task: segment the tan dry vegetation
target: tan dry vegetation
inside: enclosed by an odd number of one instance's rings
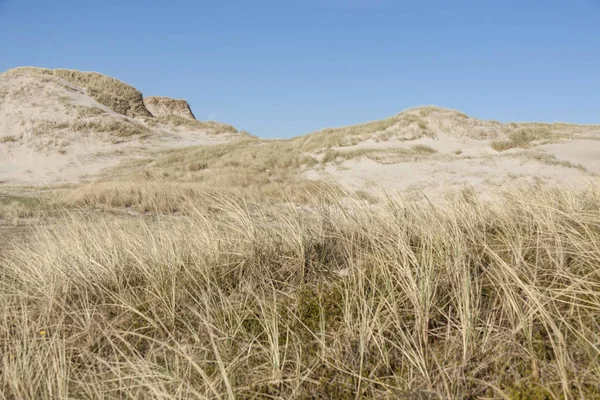
[[[292,139],[299,147],[305,151],[316,151],[332,147],[339,147],[353,145],[368,139],[373,139],[377,141],[387,141],[393,138],[407,140],[434,135],[428,128],[427,122],[423,117],[427,113],[411,112],[415,110],[408,110],[393,117],[378,121],[338,128],[329,128],[321,130],[317,132]]]
[[[299,172],[317,164],[317,159],[294,149],[288,141],[265,141],[246,139],[228,143],[171,150],[160,157],[141,159],[108,171],[105,180],[76,188],[67,197],[67,203],[105,207],[130,207],[138,211],[168,212],[184,210],[190,199],[203,202],[206,197],[219,193],[227,193],[232,196],[257,201],[277,201],[282,198],[303,202],[309,202],[316,198],[323,199],[336,192],[334,185],[304,180],[299,177]]]
[[[149,125],[154,126],[159,125],[157,124],[170,125],[176,127],[182,127],[201,130],[208,130],[214,133],[239,133],[233,126],[213,121],[200,121],[193,119],[186,118],[171,114],[147,119],[145,120]]]
[[[0,220],[12,221],[25,218],[31,218],[40,216],[44,213],[45,205],[40,199],[33,197],[7,196],[0,196]]]
[[[410,148],[392,148],[384,149],[368,148],[348,149],[334,150],[328,149],[322,156],[320,160],[322,164],[326,164],[330,162],[357,159],[362,157],[373,160],[383,164],[393,164],[403,162],[414,162],[429,158],[427,157],[438,152],[434,149],[425,145],[415,145]]]
[[[66,130],[72,132],[84,134],[89,133],[105,133],[120,137],[127,137],[140,136],[152,132],[146,126],[132,122],[128,120],[112,118],[104,119],[80,119],[73,121],[66,122],[46,121],[39,121],[34,125],[33,133],[37,135],[45,135],[49,133],[56,135],[57,131]]]
[[[6,143],[17,142],[18,140],[18,138],[14,136],[10,135],[6,136],[4,136],[0,137],[0,143]]]
[[[467,191],[438,206],[407,205],[391,199],[387,205],[348,207],[341,198],[318,207],[299,208],[292,204],[269,207],[215,194],[211,209],[191,204],[187,215],[155,218],[67,215],[58,223],[38,228],[30,244],[18,246],[1,257],[0,308],[0,391],[8,398],[433,398],[599,398],[598,344],[600,328],[600,277],[596,268],[600,260],[600,198],[597,192],[579,193],[541,190],[500,194],[490,205]]]

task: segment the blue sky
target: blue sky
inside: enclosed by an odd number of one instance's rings
[[[198,119],[213,119],[229,123],[262,137],[290,137],[329,127],[358,123],[387,117],[413,106],[432,104],[457,109],[475,117],[505,121],[559,121],[581,123],[600,123],[600,0],[435,0],[413,1],[375,0],[239,0],[192,1],[112,0],[94,1],[68,0],[0,0],[0,71],[23,65],[93,70],[121,79],[147,94],[188,99]]]

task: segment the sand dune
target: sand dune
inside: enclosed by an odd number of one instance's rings
[[[285,141],[251,140],[243,146],[262,146],[250,163],[239,162],[228,174],[245,175],[255,167],[258,175],[267,170],[271,157],[281,157],[282,150],[310,160],[289,173],[304,179],[331,182],[349,191],[365,191],[375,196],[391,191],[428,196],[454,189],[470,188],[484,194],[488,188],[515,183],[529,185],[547,183],[580,187],[596,183],[600,170],[600,126],[586,126],[558,123],[502,123],[472,118],[461,112],[437,107],[420,107],[405,111],[387,119],[348,127],[330,128]],[[187,102],[163,97],[143,98],[140,91],[120,81],[97,73],[33,68],[16,68],[0,75],[0,182],[7,184],[48,184],[94,180],[106,169],[135,158],[154,159],[160,164],[161,152],[182,147],[221,144],[247,137],[229,125],[196,120]]]
[[[184,125],[170,121],[168,104],[162,107],[161,118],[154,118],[144,104],[141,92],[115,79],[95,73],[84,73],[66,70],[50,70],[35,68],[16,68],[0,75],[0,182],[14,184],[47,184],[63,182],[77,182],[99,174],[102,170],[119,164],[122,160],[133,157],[148,157],[154,151],[176,147],[220,143],[239,136],[236,130],[229,126],[217,123],[203,123],[194,119]]]

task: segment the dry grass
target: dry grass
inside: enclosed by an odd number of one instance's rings
[[[18,138],[14,136],[8,135],[9,136],[4,136],[0,137],[0,143],[8,143],[17,142],[18,140]]]
[[[28,197],[9,195],[0,195],[0,223],[3,221],[13,224],[17,224],[20,219],[38,218],[46,214],[50,206],[48,202],[35,197]]]
[[[558,140],[562,138],[575,138],[577,128],[585,130],[591,128],[583,126],[580,127],[566,124],[552,124],[530,123],[528,124],[507,124],[511,129],[507,135],[507,139],[493,141],[490,146],[497,151],[503,151],[514,148],[527,148],[533,145],[547,143]]]
[[[416,162],[424,159],[438,152],[429,146],[423,145],[415,145],[410,148],[394,148],[384,149],[370,148],[348,149],[336,150],[328,149],[321,158],[321,163],[324,164],[360,158],[367,158],[385,164],[391,164],[403,162]]]
[[[232,196],[259,201],[278,201],[282,196],[301,202],[310,202],[313,198],[325,198],[333,188],[329,185],[303,180],[298,177],[299,172],[318,163],[315,158],[297,151],[288,141],[263,141],[246,139],[230,143],[173,150],[153,159],[137,160],[129,165],[123,165],[108,172],[105,181],[76,188],[66,201],[81,205],[98,205],[102,207],[129,207],[139,211],[156,211],[161,212],[182,211],[186,209],[185,205],[190,199],[203,202],[207,195],[211,196],[215,193],[226,193]]]
[[[141,124],[123,119],[119,119],[115,117],[101,119],[79,119],[72,121],[63,122],[51,121],[40,121],[35,124],[33,132],[37,135],[45,135],[49,133],[53,133],[59,130],[66,130],[78,133],[106,133],[123,138],[143,135],[151,133],[149,128]]]
[[[344,207],[342,199],[320,206],[301,209],[292,204],[270,207],[216,194],[209,208],[192,206],[186,215],[155,218],[66,215],[60,223],[39,228],[29,243],[2,255],[0,289],[0,391],[5,398],[352,398],[599,398],[600,278],[597,267],[600,261],[600,198],[597,193],[571,193],[538,190],[503,195],[497,203],[486,204],[467,192],[440,206],[404,205],[391,199],[385,206]]]
[[[201,130],[209,130],[215,133],[239,133],[233,126],[212,121],[199,121],[173,115],[165,115],[147,119],[147,122],[152,125],[162,124]]]
[[[292,139],[303,151],[314,151],[334,147],[351,146],[359,143],[364,140],[371,139],[378,141],[386,141],[392,138],[405,136],[409,133],[408,139],[413,139],[425,136],[433,137],[433,133],[428,128],[427,122],[418,110],[408,110],[393,117],[378,121],[338,128],[328,128],[317,132]]]

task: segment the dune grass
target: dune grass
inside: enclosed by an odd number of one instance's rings
[[[292,139],[303,151],[314,151],[334,147],[338,147],[354,145],[366,139],[375,139],[378,141],[386,141],[404,131],[409,131],[413,133],[413,138],[433,135],[428,128],[427,122],[421,114],[416,110],[408,110],[395,116],[382,120],[338,128],[327,128],[311,134],[302,136]]]
[[[391,198],[385,205],[349,207],[340,197],[319,206],[300,208],[291,203],[270,207],[215,193],[209,209],[190,201],[186,215],[143,218],[69,212],[62,221],[38,228],[30,241],[2,254],[0,261],[0,391],[5,398],[342,398],[599,398],[600,278],[597,267],[600,261],[600,199],[597,192],[579,193],[539,190],[500,195],[491,205],[466,192],[441,205],[403,204]]]
[[[202,130],[210,130],[216,133],[239,133],[233,126],[213,121],[200,121],[193,119],[186,118],[170,114],[172,115],[164,115],[148,119],[147,122],[152,125],[163,124],[179,127],[184,127]]]
[[[100,205],[107,208],[126,206],[138,211],[167,212],[185,210],[185,205],[190,198],[202,202],[214,193],[222,193],[255,201],[277,201],[283,196],[303,203],[328,196],[335,186],[301,179],[300,173],[319,162],[313,156],[300,152],[287,141],[263,141],[251,139],[242,139],[234,142],[172,150],[152,158],[137,160],[129,165],[125,164],[109,171],[104,181],[75,188],[67,198],[67,203],[73,202],[78,205]]]
[[[119,119],[115,117],[92,119],[79,119],[72,121],[61,122],[53,121],[38,121],[34,127],[34,133],[37,135],[45,135],[49,133],[53,133],[59,130],[66,130],[79,133],[107,133],[115,136],[124,138],[148,134],[151,132],[149,128],[142,124],[123,119]]]
[[[0,198],[0,220],[13,221],[17,219],[36,217],[42,215],[47,207],[47,203],[36,197],[28,197],[8,195],[2,195]]]
[[[0,137],[0,143],[8,143],[17,142],[18,140],[18,138],[14,136],[10,135],[6,135],[8,136],[4,136]]]
[[[529,124],[509,124],[513,129],[507,134],[507,139],[492,141],[491,146],[493,149],[499,152],[514,148],[527,148],[536,142],[547,142],[559,139],[565,137],[572,137],[573,133],[569,135],[560,132],[565,128],[578,128],[575,126],[571,126],[564,124],[551,124],[531,123]]]
[[[418,161],[438,152],[430,146],[422,145],[415,145],[410,148],[391,148],[387,149],[373,148],[344,149],[338,150],[328,149],[321,158],[320,163],[325,164],[342,160],[348,160],[362,158],[367,158],[382,163],[390,164],[403,162]]]

